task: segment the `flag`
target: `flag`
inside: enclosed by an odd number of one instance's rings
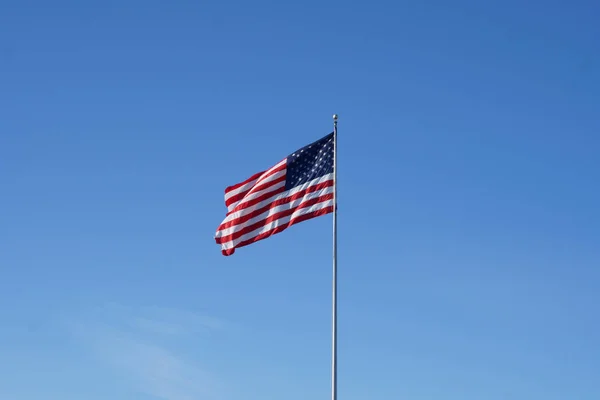
[[[220,245],[223,255],[228,256],[233,254],[236,249],[260,241],[280,232],[297,223],[333,212],[334,208],[334,132],[296,151],[269,169],[255,174],[243,182],[226,188],[225,193],[225,203],[228,211],[226,217],[218,228],[215,237],[216,243]]]

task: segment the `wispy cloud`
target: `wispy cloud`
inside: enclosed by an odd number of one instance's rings
[[[207,334],[223,328],[223,322],[215,318],[203,315],[199,315],[188,311],[168,308],[157,307],[153,307],[144,310],[146,314],[141,314],[133,321],[139,328],[153,330],[158,333],[169,334]]]
[[[181,342],[184,336],[189,336],[196,341],[200,339],[209,340],[210,334],[223,327],[223,323],[218,320],[186,311],[155,307],[142,309],[134,309],[112,304],[99,309],[91,313],[88,317],[73,324],[74,334],[98,361],[113,368],[131,383],[139,391],[163,400],[189,400],[218,398],[219,389],[216,378],[210,375],[197,360],[191,359],[177,351],[174,342]]]

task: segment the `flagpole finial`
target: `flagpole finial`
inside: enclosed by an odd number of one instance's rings
[[[337,114],[333,114],[333,120],[336,121],[337,121],[338,117],[338,115]]]

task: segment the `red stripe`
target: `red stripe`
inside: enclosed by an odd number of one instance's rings
[[[242,182],[228,187],[225,190],[226,195],[229,192],[249,183],[257,179],[267,171],[263,171],[253,175],[253,176]]]
[[[329,181],[322,182],[316,185],[308,187],[307,189],[300,191],[291,196],[278,199],[258,209],[220,225],[217,231],[225,229],[235,225],[243,223],[265,212],[274,207],[286,204],[303,197],[311,193],[333,186],[333,180],[327,180]],[[247,208],[260,202],[256,202],[252,200],[239,209],[232,210],[228,215],[234,212]],[[261,199],[262,201],[266,199]]]
[[[333,200],[333,194],[327,194],[306,201],[295,207],[284,210],[274,214],[266,218],[249,225],[245,226],[241,229],[223,237],[216,238],[216,242],[219,244],[225,243],[236,239],[246,234],[254,231],[274,221],[291,215],[298,210],[309,207],[324,201]]]
[[[272,191],[265,193],[249,201],[242,204],[237,205],[234,209],[227,213],[226,216],[249,207],[252,205],[259,203],[272,197],[280,194],[286,192],[285,186],[282,186]]]
[[[259,180],[256,185],[252,187],[247,191],[241,192],[233,196],[226,200],[226,206],[229,207],[230,205],[238,202],[248,195],[268,188],[281,182],[286,180],[286,174],[273,180],[268,182],[263,182]],[[273,174],[269,174],[269,176]]]
[[[237,184],[226,188],[225,191],[226,194],[231,191],[236,189],[258,179],[259,181],[255,183],[257,183],[273,174],[286,168],[286,163],[284,163],[276,168],[272,167],[273,168],[258,173],[253,175],[252,177],[248,179],[243,182]]]
[[[334,207],[331,206],[326,208],[310,213],[302,215],[297,218],[293,219],[287,224],[278,227],[270,231],[266,232],[248,240],[241,242],[231,249],[222,250],[222,255],[229,256],[233,254],[237,248],[243,247],[256,242],[267,238],[283,231],[289,227],[300,222],[301,222],[333,212]]]

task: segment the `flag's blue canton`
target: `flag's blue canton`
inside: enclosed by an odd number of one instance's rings
[[[298,150],[287,158],[287,168],[285,189],[289,190],[299,185],[333,172],[334,164],[334,135],[332,133],[319,140]]]

